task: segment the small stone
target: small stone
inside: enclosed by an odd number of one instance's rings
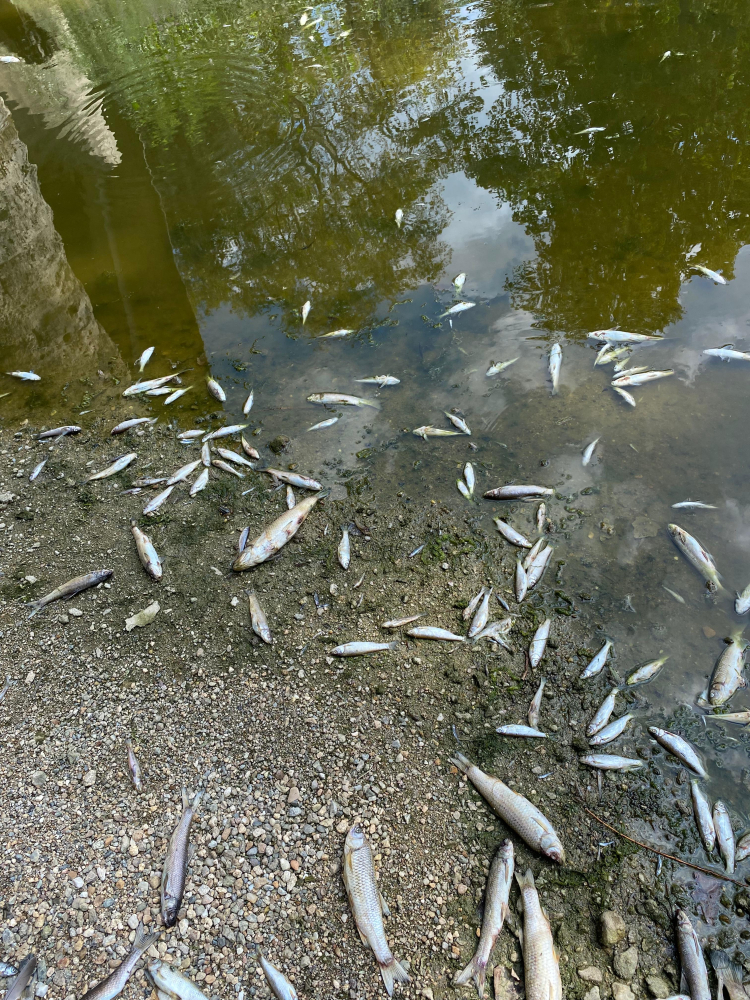
[[[602,941],[605,946],[613,946],[617,944],[625,938],[627,931],[625,923],[622,917],[614,911],[604,911],[601,916],[601,935]]]
[[[716,631],[709,626],[705,625],[701,628],[704,634],[707,638],[712,638],[716,635]]]
[[[589,966],[578,970],[578,976],[583,980],[587,982],[600,983],[603,981],[603,977],[602,973],[597,967]]]
[[[268,448],[276,454],[279,454],[286,450],[286,449],[290,443],[290,439],[284,435],[278,435],[277,437],[271,440],[268,444]]]
[[[632,980],[636,972],[638,964],[638,950],[636,946],[631,947],[620,953],[615,956],[613,965],[616,973],[621,979],[628,981]]]
[[[635,1000],[634,995],[629,985],[615,981],[612,985],[612,992],[614,1000]]]
[[[82,617],[83,613],[80,609],[74,607],[70,607],[68,612],[70,616],[75,617]]]
[[[300,801],[301,797],[300,791],[297,787],[293,786],[289,791],[287,798],[287,803],[292,804]]]
[[[149,884],[152,889],[156,889],[160,887],[161,882],[160,878],[156,875],[152,875],[149,879]]]
[[[595,986],[590,990],[584,994],[583,1000],[600,1000],[600,993],[599,986]]]
[[[82,889],[84,887],[85,883],[84,879],[79,876],[75,876],[72,880],[73,885],[78,889]]]
[[[426,998],[426,1000],[434,1000],[434,995],[432,989],[429,987],[424,987],[421,992],[422,997]]]
[[[47,782],[47,774],[40,770],[33,773],[31,779],[32,783],[35,787],[40,788]]]
[[[82,780],[84,787],[91,787],[95,784],[96,780],[96,769],[89,770],[83,777]]]
[[[463,883],[459,883],[456,888],[459,895],[464,895],[468,891],[468,887]]]
[[[671,985],[665,979],[658,975],[653,974],[646,976],[646,984],[650,993],[656,998],[665,998],[674,994]]]
[[[37,578],[32,575],[28,575],[24,577],[25,581],[30,584],[33,584],[37,582]]]
[[[128,918],[127,922],[130,929],[135,930],[139,927],[139,917],[135,914],[131,914]]]

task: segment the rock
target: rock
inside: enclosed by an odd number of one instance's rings
[[[625,938],[627,930],[623,918],[617,913],[613,911],[604,911],[601,916],[601,938],[604,945],[610,947],[616,945]]]
[[[160,610],[160,606],[157,600],[144,610],[126,619],[125,626],[127,633],[138,627],[143,627],[151,623],[155,618]]]
[[[650,993],[656,998],[665,998],[674,994],[671,985],[665,979],[658,975],[648,975],[646,978],[646,984]]]
[[[287,448],[290,443],[290,439],[284,435],[278,435],[277,437],[271,440],[268,444],[269,449],[276,454],[280,454]]]
[[[640,539],[652,537],[657,537],[659,533],[659,526],[644,515],[640,515],[633,523],[634,533],[634,539]]]
[[[466,894],[468,887],[463,883],[459,883],[457,886],[457,894],[462,895]]]
[[[634,995],[629,985],[615,981],[612,985],[612,992],[614,1000],[635,1000]]]
[[[638,950],[636,946],[632,946],[621,953],[615,955],[613,964],[616,974],[622,979],[628,981],[632,980],[636,972],[638,964]]]
[[[600,1000],[600,991],[598,986],[595,986],[585,994],[584,993],[583,1000]]]
[[[299,789],[293,786],[289,791],[287,798],[287,803],[292,804],[297,802],[301,800],[301,795]]]
[[[37,582],[37,578],[32,575],[28,575],[24,577],[25,581],[30,584],[33,584]]]
[[[602,973],[597,967],[589,966],[578,970],[578,976],[583,980],[587,982],[597,983],[601,983],[603,979]]]
[[[73,607],[69,608],[69,615],[73,617],[82,617],[83,613],[80,609]]]
[[[38,770],[40,771],[36,771],[32,774],[31,781],[35,787],[40,788],[47,782],[47,775],[44,771]]]
[[[96,769],[89,770],[83,777],[82,780],[84,787],[91,787],[95,784],[96,780]]]
[[[0,492],[0,504],[6,504],[11,502],[15,499],[15,495],[11,492]]]
[[[137,929],[139,925],[139,917],[135,914],[131,914],[128,918],[127,922],[129,927],[133,930]]]

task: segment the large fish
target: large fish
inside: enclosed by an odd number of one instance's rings
[[[131,528],[136,544],[137,552],[140,560],[145,570],[154,580],[158,581],[162,579],[163,573],[163,567],[162,562],[151,540],[137,525],[133,523]]]
[[[114,570],[104,569],[80,576],[68,581],[45,596],[27,603],[26,607],[33,609],[30,618],[47,605],[59,599],[67,599],[85,590],[98,585],[112,577]]]
[[[682,974],[687,984],[687,992],[692,1000],[711,1000],[711,992],[709,986],[706,965],[701,944],[687,914],[681,909],[676,914],[677,940],[681,966]]]
[[[676,524],[669,524],[667,529],[677,547],[704,578],[710,591],[724,590],[720,581],[720,577],[713,558],[700,544],[694,537]]]
[[[202,792],[196,792],[191,805],[188,798],[187,790],[183,787],[182,792],[183,814],[171,837],[164,864],[161,885],[161,915],[166,927],[173,927],[176,923],[185,888],[187,872],[190,829],[201,800]]]
[[[143,953],[159,938],[160,930],[148,934],[141,923],[137,930],[132,949],[122,962],[110,975],[84,994],[82,1000],[111,1000],[120,994],[126,985]]]
[[[318,493],[301,501],[293,508],[286,511],[263,531],[256,539],[247,545],[234,562],[233,569],[238,572],[252,568],[259,565],[278,553],[285,544],[295,535],[314,506],[325,494]]]
[[[484,498],[494,500],[513,501],[517,500],[536,499],[547,496],[553,496],[555,491],[552,489],[534,485],[506,485],[488,491],[484,494]]]
[[[743,676],[744,660],[746,645],[740,641],[741,631],[733,635],[730,643],[722,653],[718,660],[709,684],[708,693],[708,701],[712,707],[718,707],[725,704],[732,697],[739,687],[747,686]]]
[[[515,873],[523,901],[523,948],[525,989],[526,1000],[562,1000],[563,995],[559,967],[559,959],[554,944],[550,924],[541,906],[531,869],[524,874]]]

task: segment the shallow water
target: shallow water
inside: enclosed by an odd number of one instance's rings
[[[723,363],[701,352],[729,342],[750,351],[750,182],[747,176],[750,15],[741,3],[644,4],[481,2],[462,7],[440,2],[303,6],[198,0],[140,2],[1,0],[0,48],[23,61],[0,65],[0,89],[23,145],[4,147],[0,319],[6,369],[35,369],[39,384],[2,378],[4,420],[54,424],[96,411],[98,373],[156,347],[147,378],[181,367],[193,389],[163,415],[185,428],[218,409],[203,385],[209,371],[227,390],[226,420],[236,421],[249,388],[256,391],[250,426],[260,447],[281,434],[291,439],[284,458],[342,492],[444,500],[487,525],[506,505],[463,501],[454,485],[467,459],[476,467],[478,493],[509,480],[538,482],[559,490],[550,503],[558,585],[591,628],[591,648],[612,637],[619,675],[655,655],[670,653],[665,669],[640,695],[643,723],[679,717],[711,761],[710,792],[728,798],[744,826],[749,739],[736,727],[701,726],[695,704],[727,636],[740,624],[728,597],[708,595],[698,574],[678,555],[664,529],[674,519],[711,550],[730,591],[750,584],[749,362]],[[665,336],[633,353],[633,364],[674,369],[674,376],[633,390],[635,410],[616,397],[585,333],[608,326]],[[410,430],[425,423],[447,428],[445,409],[463,413],[473,435],[421,441]],[[310,392],[360,393],[379,407],[328,409],[306,402]],[[551,395],[546,361],[553,341],[564,348],[560,392]],[[455,300],[452,278],[466,271],[462,297],[476,306],[450,320],[439,317]],[[517,527],[531,532],[536,507],[517,505],[509,515]],[[354,379],[381,374],[396,375],[401,384],[379,390]],[[691,497],[717,506],[715,510],[672,511],[671,504]],[[123,404],[123,415],[163,410],[158,400]],[[595,436],[601,438],[592,463],[584,469],[580,453]],[[518,357],[506,373],[487,378],[489,363]],[[695,262],[724,274],[724,287],[691,268]],[[341,419],[326,431],[305,430],[334,413]],[[316,339],[341,327],[355,331],[342,340]],[[730,708],[750,708],[742,690]],[[594,682],[603,695],[610,681],[604,674]]]

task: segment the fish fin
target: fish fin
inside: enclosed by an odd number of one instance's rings
[[[462,972],[457,974],[453,981],[453,985],[457,986],[467,984],[471,978],[473,979],[477,988],[480,998],[484,996],[487,962],[481,960],[476,954]]]
[[[27,608],[32,608],[31,612],[28,617],[29,619],[33,617],[41,610],[44,605],[41,600],[36,600],[25,603],[23,606]]]
[[[726,982],[743,986],[744,970],[741,964],[732,961],[729,957],[726,952],[714,950],[710,954],[711,963],[719,979],[723,979]]]
[[[187,790],[185,786],[183,786],[181,791],[182,803],[183,811],[189,808],[190,801],[189,799]]]
[[[137,929],[134,941],[134,949],[144,952],[156,942],[161,933],[161,928],[149,933],[141,922]]]
[[[449,758],[450,763],[457,767],[463,774],[467,774],[469,768],[473,766],[469,760],[469,759],[459,752],[456,752],[454,757]]]
[[[688,983],[684,971],[681,971],[679,992],[683,994],[687,992],[688,988]]]
[[[203,791],[197,791],[193,798],[191,806],[194,814],[198,811],[201,801],[203,797]]]
[[[363,945],[370,949],[370,943],[365,935],[359,927],[357,927],[358,934]]]
[[[381,965],[380,970],[386,990],[389,996],[393,996],[393,988],[395,982],[407,983],[411,981],[408,973],[402,967],[394,957],[390,962],[386,965]]]
[[[388,905],[381,892],[378,892],[381,907],[382,915],[389,918],[391,914]]]

